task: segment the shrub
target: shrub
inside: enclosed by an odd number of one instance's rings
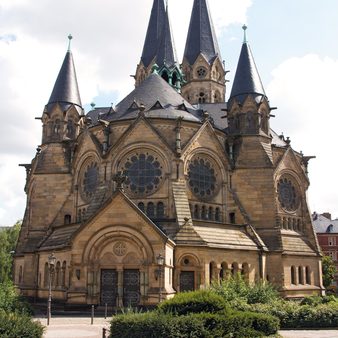
[[[0,337],[5,338],[41,338],[43,334],[43,327],[40,323],[32,321],[31,317],[23,315],[20,315],[16,313],[7,313],[4,311],[0,310]]]
[[[262,303],[267,303],[279,298],[277,290],[269,283],[264,281],[260,281],[256,283],[252,284],[248,282],[239,274],[234,277],[230,277],[219,284],[213,284],[212,289],[218,294],[223,297],[224,300],[232,305],[232,303],[244,302],[249,304]]]
[[[177,316],[167,313],[155,311],[154,312],[134,314],[130,313],[121,315],[114,317],[111,323],[111,338],[125,338],[129,337],[138,338],[145,337],[149,338],[165,337],[169,338],[184,337],[204,338],[223,337],[243,338],[262,337],[268,335],[275,334],[279,327],[279,323],[278,319],[269,315],[249,313],[226,312],[212,313],[192,313],[187,315]]]
[[[0,284],[0,311],[1,309],[7,312],[16,312],[24,314],[32,314],[32,310],[28,302],[18,295],[12,283],[8,282],[9,283]]]
[[[162,311],[166,313],[171,313],[179,315],[185,315],[183,314],[193,313],[208,312],[213,313],[217,312],[226,308],[226,304],[223,298],[212,291],[208,290],[201,290],[189,292],[179,293],[174,297],[159,304],[158,308]]]

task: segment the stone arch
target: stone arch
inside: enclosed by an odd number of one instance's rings
[[[222,262],[221,264],[220,275],[220,279],[222,280],[226,280],[228,278],[229,274],[230,271],[229,266],[227,262]]]
[[[296,285],[297,285],[296,274],[296,270],[295,266],[291,266],[291,284]]]

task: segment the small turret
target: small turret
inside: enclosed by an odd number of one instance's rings
[[[243,25],[244,35],[244,39],[231,93],[228,103],[228,111],[229,133],[232,134],[249,134],[251,135],[264,133],[265,135],[269,135],[269,119],[271,109],[261,80],[249,45],[248,43],[246,34],[247,26]]]
[[[191,104],[204,103],[216,103],[225,101],[225,73],[219,48],[207,1],[208,0],[194,0],[191,18],[186,44],[182,66],[185,77],[186,83],[182,89],[182,94]]]
[[[77,127],[80,117],[83,113],[82,105],[78,86],[74,62],[70,46],[70,44],[73,36],[69,35],[69,46],[57,78],[52,92],[47,105],[46,105],[42,119],[43,125],[43,132],[42,143],[59,142],[68,139],[72,140],[76,138],[78,133]]]

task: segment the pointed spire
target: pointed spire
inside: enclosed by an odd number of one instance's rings
[[[70,44],[72,37],[71,35],[68,36],[69,42],[68,50],[65,57],[61,68],[54,86],[52,93],[48,102],[48,105],[56,103],[67,105],[73,104],[81,108],[82,108],[81,98],[80,97],[77,80],[75,68],[72,54],[70,50]]]
[[[217,56],[221,59],[220,52],[215,32],[208,5],[207,0],[194,0],[193,8],[190,23],[186,45],[185,49],[184,56],[188,61],[190,65],[194,64],[199,54],[202,53],[206,58],[211,65]]]
[[[243,98],[250,94],[253,95],[266,96],[264,88],[256,66],[251,50],[246,38],[246,32],[247,26],[243,25],[244,35],[244,40],[241,51],[231,93],[230,98],[241,96]]]
[[[166,14],[165,8],[163,0],[154,0],[148,27],[145,41],[141,58],[142,63],[146,67],[148,67],[154,58],[155,58],[162,33],[162,30],[164,25]]]
[[[156,64],[160,67],[165,66],[170,67],[178,63],[176,53],[173,36],[172,34],[169,16],[168,7],[168,3],[167,3],[164,23],[160,40],[158,47],[156,58]]]

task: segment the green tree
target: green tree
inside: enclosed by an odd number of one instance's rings
[[[5,282],[11,281],[12,277],[12,269],[13,259],[12,255],[16,247],[16,244],[18,239],[19,233],[21,226],[22,221],[18,221],[14,226],[4,230],[0,232],[0,284]]]
[[[332,283],[334,279],[335,274],[337,271],[333,260],[332,257],[328,256],[323,256],[322,261],[322,268],[323,280],[323,284],[325,288],[329,287]]]

